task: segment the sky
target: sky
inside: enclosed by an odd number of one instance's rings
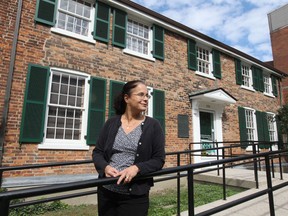
[[[270,33],[267,14],[288,3],[288,0],[132,0],[135,2],[174,20],[223,43],[250,55],[262,61],[273,61],[270,37]]]

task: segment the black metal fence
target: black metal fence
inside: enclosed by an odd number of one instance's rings
[[[252,146],[254,152],[249,155],[233,154],[227,154],[228,150],[226,150],[232,146],[215,147],[219,153],[216,160],[194,164],[181,165],[180,162],[181,155],[187,155],[190,159],[193,157],[199,156],[199,150],[191,150],[167,153],[167,156],[172,155],[177,155],[177,166],[163,169],[157,172],[151,173],[147,175],[135,178],[134,181],[151,177],[160,177],[155,181],[164,181],[177,178],[177,214],[180,215],[180,178],[187,177],[188,187],[188,194],[189,204],[188,209],[189,215],[195,215],[194,208],[194,178],[196,174],[217,170],[219,176],[219,170],[222,170],[223,176],[223,199],[226,199],[226,180],[225,169],[232,166],[246,163],[250,160],[254,164],[254,168],[256,186],[258,189],[258,176],[257,172],[259,163],[265,164],[267,180],[267,188],[249,196],[240,199],[198,214],[199,215],[210,215],[258,197],[267,194],[269,198],[270,214],[275,215],[273,196],[273,191],[288,185],[288,181],[272,188],[272,180],[271,171],[272,163],[277,157],[281,168],[281,158],[283,155],[288,153],[288,150],[271,151],[260,153],[259,148],[257,149],[257,144],[253,143]],[[0,209],[1,215],[5,216],[9,214],[9,208],[12,208],[52,201],[98,193],[96,189],[88,192],[84,192],[61,196],[56,196],[39,200],[29,201],[12,205],[9,204],[11,200],[45,195],[50,194],[55,194],[60,192],[75,191],[80,189],[91,188],[107,184],[115,183],[118,178],[109,178],[105,179],[96,179],[77,182],[31,188],[5,192],[0,193]],[[71,165],[75,165],[87,163],[92,163],[91,159],[86,161],[70,162],[54,163],[13,167],[1,167],[0,170],[1,174],[7,171],[56,166]],[[233,144],[234,148],[238,148],[242,145],[238,143]],[[270,146],[274,145],[276,143],[270,143]],[[281,179],[283,179],[282,172],[281,170]]]

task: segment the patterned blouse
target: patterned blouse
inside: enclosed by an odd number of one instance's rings
[[[121,171],[133,165],[135,159],[135,155],[136,153],[139,140],[142,133],[141,124],[139,124],[134,130],[127,134],[125,132],[122,126],[120,127],[119,127],[112,150],[113,154],[110,161],[109,165],[113,167],[119,171]],[[114,192],[120,193],[123,194],[129,194],[129,184],[122,184],[118,185],[116,184],[112,184],[110,185],[104,185],[105,188]]]

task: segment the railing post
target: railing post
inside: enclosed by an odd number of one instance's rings
[[[222,164],[223,170],[223,200],[226,200],[226,174],[225,167],[225,163]],[[222,155],[223,159],[225,159],[224,148],[222,150]]]
[[[281,154],[279,154],[279,169],[280,175],[280,179],[283,180],[283,174],[282,165]]]
[[[256,184],[256,189],[260,188],[259,187],[258,173],[257,162],[257,158],[254,157],[253,159],[254,171],[254,176]],[[253,151],[253,155],[257,156],[256,155],[256,146],[254,143],[252,146]]]
[[[266,155],[265,158],[266,173],[267,183],[268,192],[269,204],[270,212],[270,216],[275,216],[274,202],[273,195],[272,182],[270,170],[269,157],[269,155]]]
[[[188,168],[188,175],[187,179],[188,183],[188,214],[189,216],[193,216],[195,215],[194,210],[194,182],[193,184],[194,178],[194,172],[193,172],[194,170],[190,168],[189,170]]]
[[[0,199],[0,208],[1,216],[8,216],[9,214],[9,209],[10,201],[6,199]]]
[[[177,172],[177,216],[180,216],[180,172]],[[180,165],[180,153],[177,153],[177,167],[181,166]]]
[[[217,150],[216,149],[217,155],[217,162],[219,159],[219,155],[218,142],[216,142],[216,146]],[[219,164],[218,166],[217,164],[217,175],[220,176]],[[214,145],[213,144],[213,146],[214,146]]]
[[[0,171],[0,189],[2,187],[3,175],[3,171],[1,169]]]
[[[275,174],[274,163],[274,158],[272,155],[271,159],[272,173],[272,177],[275,178]],[[269,148],[271,152],[272,150],[272,146],[270,142],[270,147]]]

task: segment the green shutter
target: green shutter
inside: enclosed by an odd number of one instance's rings
[[[265,141],[263,126],[262,112],[258,111],[256,111],[256,121],[257,127],[258,141]]]
[[[162,27],[155,25],[153,25],[153,57],[159,59],[164,60],[164,29]]]
[[[196,42],[190,39],[188,39],[188,68],[195,71],[197,70],[197,61],[196,46]]]
[[[122,92],[123,86],[126,84],[122,82],[112,81],[110,81],[110,92],[109,96],[110,94],[109,107],[109,117],[111,117],[115,115],[114,102],[115,98]]]
[[[20,138],[19,142],[22,143],[26,142],[35,143],[39,143],[43,141],[44,127],[46,108],[47,100],[47,96],[49,77],[50,71],[49,67],[45,67],[37,65],[30,64],[28,67],[28,71],[27,76],[25,94],[23,108],[21,125],[20,132]]]
[[[213,57],[213,71],[214,77],[221,79],[222,77],[221,72],[221,68],[220,53],[218,50],[213,49],[212,51]]]
[[[117,9],[114,9],[114,13],[113,18],[114,16],[113,23],[113,37],[112,44],[119,47],[124,48],[126,47],[126,32],[127,18],[127,14],[124,12]]]
[[[241,60],[239,59],[235,59],[235,68],[236,80],[236,84],[238,85],[242,85],[242,69]]]
[[[153,93],[153,118],[157,119],[160,123],[164,132],[165,132],[165,95],[164,91],[156,90],[154,88]]]
[[[267,114],[264,112],[256,111],[256,117],[257,127],[258,141],[270,142],[270,140],[268,126]],[[261,144],[259,146],[261,149],[266,148],[266,149],[269,148],[269,145]]]
[[[263,73],[262,69],[254,66],[252,66],[251,69],[252,69],[253,81],[253,86],[255,90],[259,91],[264,92],[264,84]]]
[[[58,2],[58,0],[37,0],[36,10],[35,17],[35,21],[43,23],[48,25],[53,26],[55,25],[55,19]]]
[[[258,69],[258,75],[259,87],[259,91],[264,92],[264,85],[263,70],[259,68]]]
[[[242,143],[242,148],[246,148],[247,147],[247,143],[244,142],[248,140],[248,138],[246,125],[245,110],[243,107],[238,107],[238,113],[239,123],[240,137],[240,141],[244,143]]]
[[[86,143],[89,145],[95,145],[99,136],[101,129],[103,126],[105,122],[106,99],[106,80],[94,77],[91,77],[90,84],[89,102],[88,113],[88,119],[87,132]]]
[[[259,89],[258,73],[258,71],[256,67],[252,66],[251,69],[252,69],[253,83],[253,88],[258,91]]]
[[[97,1],[96,3],[95,10],[95,20],[93,36],[95,40],[99,40],[107,43],[109,42],[109,38],[110,22],[110,7],[107,5],[103,3]]]
[[[275,76],[271,76],[272,85],[272,89],[273,95],[277,97],[278,95],[277,80]]]

